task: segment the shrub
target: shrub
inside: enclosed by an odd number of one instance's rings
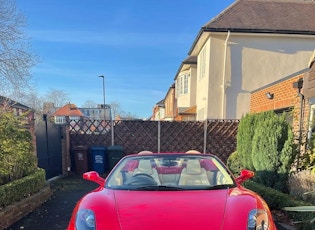
[[[236,151],[232,153],[229,157],[227,161],[227,165],[228,167],[234,175],[239,175],[241,170],[242,169],[243,169],[241,161],[239,157],[239,155],[237,151]]]
[[[304,200],[312,203],[315,204],[315,174],[314,174],[309,170],[305,170],[292,174],[289,178],[289,182],[290,194],[298,199]]]
[[[243,186],[253,191],[260,195],[267,203],[271,210],[277,210],[285,212],[289,216],[296,224],[297,229],[312,229],[309,222],[311,220],[314,218],[313,214],[309,212],[286,212],[284,210],[285,207],[304,206],[311,206],[311,204],[309,203],[294,199],[293,197],[287,194],[281,192],[277,190],[252,181],[246,181]]]
[[[299,167],[302,169],[310,169],[314,174],[315,172],[315,137],[314,132],[307,144],[307,146],[306,153],[301,156],[301,159]],[[313,125],[315,121],[313,119]]]
[[[17,117],[11,112],[1,110],[0,113],[0,185],[31,174],[36,170],[37,166],[36,156],[34,155],[33,150],[32,138],[29,130],[24,128],[25,116],[21,116]]]
[[[246,141],[252,141],[246,145],[251,146],[251,149],[247,148],[246,153],[244,152],[240,155],[241,162],[245,168],[253,167],[256,174],[255,180],[270,187],[274,187],[285,192],[287,191],[287,179],[294,159],[296,155],[295,147],[293,144],[293,133],[289,125],[286,120],[284,115],[280,116],[277,115],[272,111],[256,114],[247,115],[246,119],[248,124],[243,126],[239,127],[239,132],[243,133],[247,130],[252,137],[247,137],[244,134]],[[238,138],[237,152],[239,152],[239,148],[244,151],[246,144],[243,139],[241,141],[241,134]],[[251,161],[245,158],[251,158],[252,167],[249,163]],[[239,143],[242,145],[239,147]]]
[[[252,155],[252,141],[254,134],[255,129],[256,115],[248,114],[246,116],[242,118],[240,122],[238,127],[237,140],[237,150],[239,158],[242,164],[245,168],[250,170],[254,170],[254,168],[251,155]]]

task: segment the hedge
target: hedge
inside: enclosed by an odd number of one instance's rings
[[[43,169],[38,168],[35,173],[11,182],[0,186],[0,208],[3,208],[33,194],[37,192],[43,188],[46,184],[45,170]]]
[[[313,229],[310,223],[306,223],[314,218],[314,213],[310,212],[298,212],[284,211],[283,208],[286,207],[307,206],[311,206],[312,204],[302,201],[294,199],[293,197],[287,194],[281,192],[277,190],[252,181],[247,181],[242,185],[248,189],[252,190],[258,194],[266,201],[268,205],[271,210],[280,210],[284,212],[295,222],[304,222],[296,225],[297,229]]]

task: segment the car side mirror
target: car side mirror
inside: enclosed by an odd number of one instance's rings
[[[237,177],[236,180],[237,183],[240,184],[249,179],[253,177],[254,177],[254,173],[253,171],[242,169],[244,170],[241,170],[240,176]]]
[[[104,186],[105,182],[105,179],[99,176],[98,172],[94,171],[89,171],[91,172],[87,172],[83,174],[83,179],[87,180],[92,181],[100,185],[100,186]]]

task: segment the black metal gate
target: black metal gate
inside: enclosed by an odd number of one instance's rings
[[[60,126],[57,126],[47,120],[46,121],[40,120],[36,125],[35,131],[36,137],[36,142],[38,162],[38,167],[45,169],[46,173],[46,179],[48,179],[62,174],[62,146],[61,148],[62,131]]]

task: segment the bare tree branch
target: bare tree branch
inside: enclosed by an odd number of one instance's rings
[[[91,100],[86,100],[84,104],[81,106],[84,108],[96,108],[97,107],[97,103]]]
[[[31,75],[30,70],[37,62],[37,58],[31,51],[30,41],[27,37],[22,28],[26,26],[26,21],[24,16],[18,12],[14,1],[8,0],[0,0],[0,94],[7,96],[16,95],[26,90],[31,88]]]
[[[70,98],[68,94],[62,90],[52,89],[45,95],[44,100],[46,102],[50,102],[54,103],[54,106],[57,107],[61,107],[69,103],[70,103]]]

